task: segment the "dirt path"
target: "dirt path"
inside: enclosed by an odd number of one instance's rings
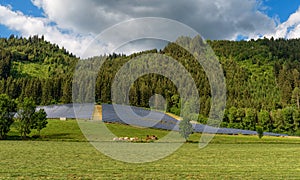
[[[94,109],[93,116],[93,120],[100,120],[101,122],[102,118],[102,106],[100,105],[96,105]]]

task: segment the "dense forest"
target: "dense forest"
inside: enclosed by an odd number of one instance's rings
[[[227,96],[226,108],[222,126],[227,127],[255,130],[257,126],[262,126],[265,131],[295,134],[299,135],[300,115],[300,39],[289,40],[272,38],[246,41],[207,41],[214,51],[222,65],[226,80]],[[12,37],[0,39],[0,93],[8,94],[12,98],[21,100],[27,97],[33,97],[37,104],[43,105],[61,103],[72,103],[72,80],[74,70],[79,59],[62,48],[45,41],[43,37],[34,36],[29,38]],[[115,75],[122,66],[132,58],[143,58],[155,54],[169,56],[181,63],[192,76],[197,86],[200,97],[200,115],[194,115],[193,119],[205,124],[209,113],[211,104],[211,90],[205,71],[189,52],[175,43],[169,43],[164,49],[147,51],[126,56],[126,55],[113,54],[102,57],[95,57],[91,60],[106,58],[98,73],[96,82],[95,97],[97,103],[111,103],[111,85]],[[180,115],[180,97],[175,85],[168,78],[155,74],[150,74],[141,77],[134,82],[130,89],[130,104],[136,106],[149,107],[149,98],[155,94],[161,94],[167,101],[167,111]],[[191,46],[204,43],[199,36],[193,39],[181,37],[177,41],[187,41]],[[177,79],[184,84],[184,79]]]
[[[65,50],[65,49],[44,40],[44,37],[35,36],[27,38],[19,38],[12,35],[8,38],[0,38],[0,93],[4,93],[8,95],[12,98],[22,100],[27,97],[31,97],[35,100],[36,104],[41,104],[43,105],[61,103],[70,103],[72,100],[72,74],[79,59]]]

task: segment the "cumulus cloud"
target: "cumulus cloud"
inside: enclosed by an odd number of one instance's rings
[[[65,33],[61,32],[57,26],[50,25],[53,23],[46,18],[30,17],[25,15],[21,12],[17,11],[12,11],[10,7],[0,6],[0,24],[2,24],[13,30],[20,32],[22,36],[27,37],[33,35],[44,35],[45,39],[53,43],[55,43],[67,49],[71,52],[77,55],[81,55],[83,45],[87,45],[93,39],[92,36],[86,35],[83,36],[79,34],[72,33]]]
[[[261,0],[216,0],[212,1],[202,0],[192,0],[182,1],[166,0],[162,1],[156,0],[128,0],[116,1],[94,0],[31,0],[33,4],[41,9],[44,13],[44,17],[30,17],[25,15],[21,12],[12,11],[9,7],[0,6],[0,23],[10,28],[19,32],[24,36],[27,36],[35,34],[44,35],[46,39],[61,46],[63,46],[73,53],[80,56],[82,52],[95,37],[109,27],[126,20],[144,17],[159,17],[172,19],[183,23],[193,28],[207,39],[228,39],[233,40],[240,36],[251,38],[257,38],[265,36],[269,37],[273,36],[277,38],[280,37],[291,38],[300,37],[300,10],[293,14],[287,22],[278,25],[277,20],[269,17],[260,10],[264,8]],[[147,41],[142,47],[141,43],[134,43],[120,50],[124,50],[140,50],[149,47],[153,48],[155,43]],[[114,45],[99,43],[98,53],[105,53],[108,48]],[[132,31],[138,31],[140,27],[132,27],[126,32],[122,33],[129,36]],[[102,49],[100,45],[103,45]]]
[[[166,0],[162,1],[158,0],[149,1],[145,0],[129,0],[115,1],[93,0],[63,0],[32,0],[33,3],[44,10],[46,16],[52,21],[56,22],[60,27],[74,30],[78,32],[98,34],[106,28],[119,22],[133,18],[146,17],[160,17],[174,19],[190,26],[208,39],[234,39],[241,34],[245,36],[254,36],[267,33],[274,29],[276,24],[273,19],[262,13],[258,9],[259,1],[253,0],[239,1],[241,0],[217,0],[213,1],[201,0],[194,0],[180,1]]]
[[[5,25],[11,29],[14,29],[18,31],[22,32],[22,34],[27,35],[33,32],[31,31],[33,30],[36,32],[34,33],[40,34],[44,32],[44,28],[46,23],[47,23],[45,19],[40,18],[36,18],[28,17],[24,16],[22,12],[19,11],[15,12],[11,10],[11,7],[8,7],[0,6],[0,23]]]
[[[275,39],[280,38],[288,38],[286,39],[300,38],[300,6],[297,11],[295,13],[291,14],[287,21],[280,24],[275,28],[273,32],[270,33],[265,35],[266,37],[271,38],[269,37],[274,37]]]

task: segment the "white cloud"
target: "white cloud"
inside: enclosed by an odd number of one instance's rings
[[[93,0],[31,0],[35,5],[43,9],[49,20],[56,22],[59,27],[70,29],[77,32],[98,34],[106,28],[119,22],[133,18],[146,17],[160,17],[174,19],[190,26],[208,39],[234,39],[240,34],[247,36],[254,36],[258,34],[264,34],[269,32],[275,28],[275,21],[259,11],[258,9],[262,6],[260,1],[254,0],[217,0],[213,1],[201,0],[192,0],[182,1],[166,0],[162,1],[158,0],[149,1],[145,0],[129,0],[115,1]]]
[[[43,9],[47,18],[52,21],[56,22],[59,27],[72,30],[77,32],[86,33],[90,33],[99,34],[103,30],[114,24],[130,18],[126,13],[117,10],[113,7],[107,6],[105,2],[94,0],[36,0],[32,0],[33,4]]]
[[[251,38],[257,38],[263,36],[269,37],[273,36],[276,37],[295,38],[300,37],[300,10],[291,15],[287,22],[278,25],[277,19],[272,19],[259,10],[266,9],[263,5],[260,0],[217,0],[213,1],[201,0],[194,0],[180,1],[166,0],[162,1],[156,0],[151,1],[143,0],[128,0],[116,1],[94,0],[31,0],[34,5],[42,9],[44,13],[44,18],[25,16],[22,12],[17,12],[8,7],[0,6],[0,23],[14,30],[19,32],[24,36],[34,35],[35,34],[44,35],[46,39],[61,46],[63,46],[71,52],[77,55],[81,55],[85,48],[97,35],[107,28],[117,23],[134,18],[147,17],[160,17],[173,19],[183,23],[193,28],[207,39],[227,39],[234,40],[240,35]],[[107,45],[98,52],[104,53],[112,45]],[[135,47],[146,48],[147,45],[141,46],[135,43]],[[130,32],[123,32],[125,36],[130,34]],[[132,28],[128,31],[132,31],[139,27]],[[127,49],[130,47],[137,49],[127,45]],[[151,43],[151,48],[153,47],[153,43]],[[94,55],[96,52],[90,53]]]
[[[289,32],[287,38],[290,39],[300,38],[300,24],[298,23],[294,28],[294,29]]]
[[[22,36],[27,37],[33,35],[44,35],[45,39],[51,42],[59,45],[64,47],[74,54],[79,55],[81,54],[84,46],[88,45],[93,38],[90,35],[82,36],[80,34],[70,33],[62,33],[57,26],[51,26],[49,19],[45,18],[30,17],[25,15],[21,12],[16,12],[11,10],[11,8],[3,6],[0,6],[0,24],[2,24],[13,30],[20,32]]]
[[[300,6],[297,11],[295,13],[291,14],[287,21],[280,24],[275,28],[273,32],[264,35],[267,37],[270,38],[270,37],[274,37],[275,39],[280,38],[288,38],[286,39],[300,38]]]
[[[27,17],[22,14],[22,12],[15,12],[10,9],[12,8],[1,6],[0,7],[0,22],[5,25],[11,29],[14,29],[19,31],[23,33],[22,34],[26,35],[30,34],[32,29],[35,29],[35,31],[37,34],[41,34],[43,31],[44,24],[46,24],[46,22],[45,20],[41,18],[37,18]]]

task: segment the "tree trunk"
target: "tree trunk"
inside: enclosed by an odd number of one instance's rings
[[[297,103],[298,111],[300,108],[299,95],[300,94],[297,94]]]
[[[21,132],[21,136],[24,141],[26,138],[26,133],[24,131],[22,134]]]

